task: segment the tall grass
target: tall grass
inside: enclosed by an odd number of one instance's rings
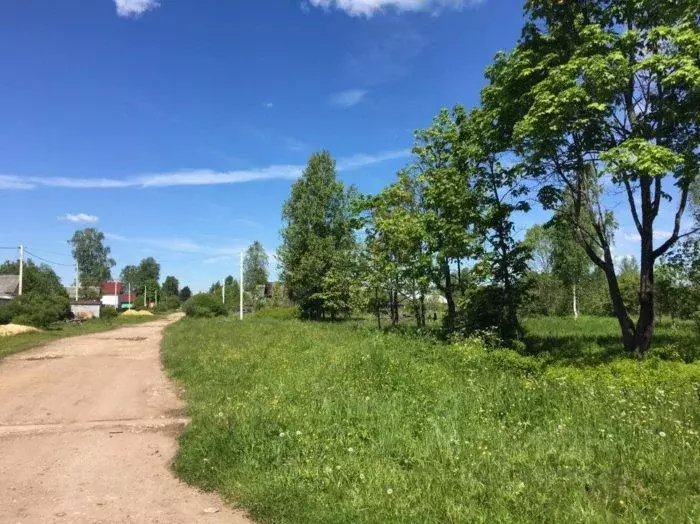
[[[185,385],[191,424],[183,436],[174,469],[187,481],[222,493],[227,500],[248,509],[254,517],[272,522],[377,522],[697,522],[700,517],[700,366],[652,359],[641,364],[627,358],[585,367],[552,364],[550,359],[526,357],[504,350],[487,351],[475,340],[454,347],[352,325],[307,323],[296,320],[253,318],[240,323],[222,319],[185,320],[167,328],[164,344],[164,362],[170,373]]]

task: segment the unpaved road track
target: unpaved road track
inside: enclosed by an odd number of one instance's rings
[[[246,516],[226,508],[217,496],[203,493],[177,480],[168,467],[177,449],[177,436],[185,424],[182,405],[173,386],[161,371],[160,344],[164,327],[179,317],[174,317],[97,334],[59,340],[46,346],[7,357],[0,364],[0,523],[209,523],[250,523]]]

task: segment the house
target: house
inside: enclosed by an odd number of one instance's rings
[[[19,287],[19,275],[0,275],[0,305],[8,303],[10,301],[18,295]]]
[[[101,284],[100,291],[102,305],[115,307],[115,308],[119,309],[121,304],[120,296],[124,293],[124,284],[118,281],[106,281]]]

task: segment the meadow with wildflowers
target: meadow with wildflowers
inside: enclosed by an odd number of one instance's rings
[[[604,358],[558,359],[558,351],[571,342],[565,334],[534,321],[527,323],[541,351],[528,357],[510,350],[490,348],[479,338],[448,345],[428,338],[378,331],[363,323],[315,323],[263,316],[238,322],[228,319],[186,319],[167,328],[163,350],[166,370],[184,386],[191,423],[183,435],[174,468],[185,481],[220,493],[231,504],[246,508],[254,518],[269,522],[609,522],[697,522],[700,518],[700,365],[651,356],[642,362],[611,353],[603,344],[587,352]]]

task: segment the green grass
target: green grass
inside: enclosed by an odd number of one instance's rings
[[[310,523],[389,522],[697,522],[700,518],[700,365],[650,359],[642,364],[627,358],[581,366],[553,364],[550,358],[525,357],[507,350],[485,351],[477,340],[452,346],[348,324],[307,323],[290,319],[250,318],[241,323],[227,319],[185,320],[168,327],[164,341],[164,362],[170,373],[185,385],[191,423],[181,439],[175,470],[186,481],[221,493],[230,503],[247,508],[255,518],[271,522]]]
[[[581,317],[577,319],[570,317],[538,317],[525,319],[524,326],[527,333],[526,340],[527,352],[560,364],[589,365],[596,365],[627,356],[620,341],[620,331],[617,319],[610,317]],[[667,360],[691,362],[700,358],[700,341],[694,323],[690,321],[672,320],[668,318],[662,318],[657,321],[651,354]]]
[[[109,321],[100,319],[89,320],[79,324],[59,324],[49,329],[36,332],[30,332],[12,336],[0,336],[0,359],[11,354],[22,351],[45,344],[57,339],[105,331],[127,325],[137,324],[153,320],[154,317],[147,316],[139,317],[135,316],[131,317],[120,316]]]

